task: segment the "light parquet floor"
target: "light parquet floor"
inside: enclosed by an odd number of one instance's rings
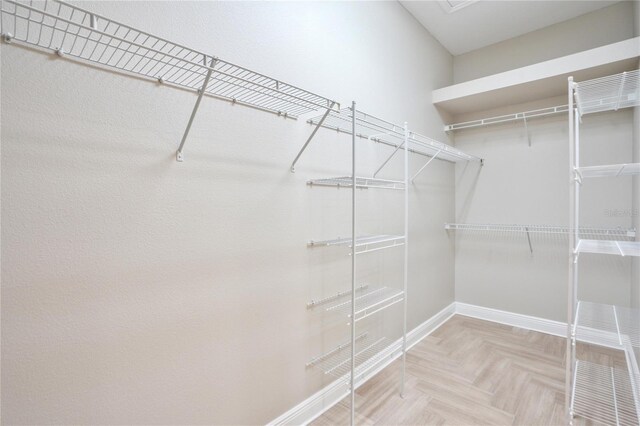
[[[456,315],[407,352],[407,378],[404,398],[399,396],[400,361],[396,361],[358,389],[356,397],[356,423],[362,425],[564,425],[564,383],[565,379],[564,358],[566,342],[564,338]],[[595,362],[624,367],[624,355],[611,350],[580,345],[578,349],[579,358]],[[347,398],[311,423],[315,426],[349,424],[349,402]],[[573,425],[586,425],[592,423],[576,418]]]

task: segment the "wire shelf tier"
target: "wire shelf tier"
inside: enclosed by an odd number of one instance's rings
[[[355,363],[356,367],[355,376],[359,376],[368,369],[367,368],[379,362],[387,356],[390,348],[394,345],[386,338],[373,338],[366,333],[356,337],[355,354]],[[322,371],[326,375],[331,375],[337,377],[342,377],[351,373],[351,343],[345,343],[320,356],[313,359],[307,363],[307,367],[313,367]]]
[[[565,113],[568,111],[568,105],[561,105],[563,106],[558,106],[511,114],[487,118],[452,124],[445,125],[444,130],[448,132],[453,131],[485,126],[505,123],[515,121],[521,121]]]
[[[583,167],[578,168],[577,171],[582,178],[616,177],[621,176],[627,176],[640,174],[640,163],[630,163],[626,164],[622,164],[606,165]]]
[[[574,415],[579,416],[603,424],[610,425],[629,426],[638,425],[637,397],[633,388],[627,371],[581,360],[577,360],[571,403]]]
[[[445,223],[445,229],[459,231],[479,231],[484,232],[489,231],[494,232],[517,233],[534,233],[557,234],[563,234],[568,235],[574,231],[568,227],[545,225],[528,225],[506,224],[479,224],[457,223]],[[595,239],[599,238],[611,240],[631,240],[635,238],[636,233],[636,229],[612,228],[581,227],[578,234],[582,237],[588,237],[591,239]]]
[[[364,188],[362,189],[371,188],[381,189],[404,190],[406,184],[402,181],[363,177],[356,177],[356,188]],[[348,176],[344,177],[325,178],[309,180],[306,184],[310,185],[323,186],[340,187],[351,188],[353,184],[352,177]]]
[[[625,256],[633,256],[635,257],[640,256],[640,241],[618,241],[602,240],[580,239],[575,250],[576,253],[584,253],[607,254]]]
[[[640,105],[640,97],[639,70],[634,70],[617,74],[581,82],[575,83],[575,100],[578,111],[581,116],[585,114],[615,110],[622,108],[632,107]]]
[[[577,339],[583,341],[587,341],[607,346],[619,346],[624,350],[629,343],[632,349],[640,349],[640,311],[630,308],[584,301],[579,301],[577,306],[576,321],[574,325],[575,334]]]
[[[374,236],[362,236],[356,237],[355,248],[356,246],[356,254],[360,254],[404,245],[405,237],[403,236],[391,235],[376,235]],[[352,238],[336,238],[336,239],[317,241],[310,241],[308,244],[309,247],[324,246],[346,246],[350,248],[352,247]]]
[[[259,73],[159,37],[57,0],[18,2],[11,0],[2,0],[1,19],[1,31],[5,41],[17,42],[56,52],[61,55],[138,76],[200,92],[206,79],[205,94],[226,100],[294,118],[301,114],[330,108],[334,104],[331,100]]]
[[[404,127],[356,110],[355,118],[356,124],[356,136],[398,148],[403,145],[405,140]],[[417,133],[409,132],[409,151],[414,153],[432,157],[436,156],[440,159],[451,162],[474,161],[481,161],[480,158],[467,154],[453,147]],[[352,122],[353,116],[350,106],[336,111],[332,109],[322,124],[325,128],[352,135]],[[315,125],[321,122],[322,116],[311,118],[308,122]]]
[[[356,290],[355,322],[359,321],[404,300],[404,292],[398,289],[389,287],[383,287],[375,289],[369,289],[363,286]],[[322,306],[326,312],[341,314],[351,318],[351,292],[341,292],[334,296],[318,301],[313,301],[307,304],[308,309]]]

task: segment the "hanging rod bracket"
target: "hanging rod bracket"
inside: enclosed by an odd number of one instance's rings
[[[218,61],[216,57],[212,57],[206,74],[201,87],[198,91],[198,96],[190,117],[178,149],[176,153],[176,161],[180,162],[184,162],[183,149],[192,125],[196,114],[199,108],[200,103],[205,92],[215,66]],[[207,58],[208,59],[206,55],[203,55],[203,62],[206,67]]]
[[[333,100],[321,118],[318,122],[310,135],[306,141],[293,161],[290,168],[291,172],[295,174],[295,166],[302,154],[306,149],[309,144],[314,137],[318,130],[322,125],[335,105],[337,103]],[[312,123],[314,121],[309,121]]]
[[[13,37],[11,33],[9,32],[2,34],[2,40],[6,43],[11,43]]]

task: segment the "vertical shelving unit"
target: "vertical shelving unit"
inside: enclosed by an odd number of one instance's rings
[[[409,130],[407,125],[400,126],[357,110],[354,103],[351,107],[338,110],[328,110],[324,115],[308,120],[315,127],[290,166],[293,172],[298,161],[320,127],[351,135],[352,149],[352,168],[350,176],[313,179],[306,183],[311,186],[324,186],[352,188],[352,237],[309,242],[308,247],[344,246],[350,249],[352,266],[351,289],[307,304],[308,309],[322,309],[326,311],[346,314],[351,330],[351,339],[309,361],[306,367],[314,367],[348,382],[350,397],[350,423],[355,423],[355,390],[369,378],[373,372],[399,356],[401,360],[400,394],[404,392],[407,339],[407,308],[409,184],[435,159],[453,163],[475,161],[482,163],[482,159],[467,154],[455,148]],[[403,191],[404,231],[402,235],[358,235],[356,191],[360,189]],[[358,256],[373,252],[400,247],[404,247],[402,289],[393,286],[374,288],[358,281],[356,268]],[[377,314],[392,306],[402,303],[402,337],[400,342],[384,337],[375,337],[368,331],[360,332],[357,327],[360,320]],[[358,176],[356,164],[357,155],[356,142],[360,138],[394,148],[371,177]],[[376,177],[399,151],[403,153],[404,172],[401,180],[380,179]],[[425,163],[410,177],[409,170],[409,152],[428,158]]]
[[[607,425],[638,425],[640,418],[640,372],[638,365],[640,354],[640,313],[634,309],[583,301],[578,299],[579,277],[578,269],[582,253],[603,255],[640,256],[640,241],[622,241],[614,238],[594,240],[580,233],[580,188],[588,183],[587,178],[616,177],[628,176],[640,173],[640,164],[622,164],[582,167],[580,161],[580,125],[584,116],[593,113],[608,111],[616,111],[621,108],[640,106],[639,72],[637,70],[577,83],[570,77],[568,82],[569,102],[569,122],[571,175],[570,226],[570,268],[568,288],[568,320],[566,366],[566,403],[569,424],[577,416]],[[626,369],[593,363],[576,357],[576,344],[578,340],[623,351],[626,362]]]

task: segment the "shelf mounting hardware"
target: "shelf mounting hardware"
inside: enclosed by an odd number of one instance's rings
[[[373,175],[373,177],[377,177],[377,175],[391,159],[399,149],[403,148],[406,142],[402,142],[402,143],[396,146],[394,150],[386,159],[380,166]],[[371,138],[372,137],[368,138],[371,139]]]
[[[211,78],[212,73],[217,62],[217,58],[212,58],[203,82],[202,86],[198,92],[198,96],[190,117],[178,149],[176,153],[176,161],[181,162],[184,160],[183,153],[183,149],[191,127],[200,104],[206,90],[208,84]],[[206,67],[207,56],[203,54],[203,63]]]
[[[529,229],[528,227],[525,227],[526,236],[527,236],[528,243],[530,250],[530,252],[533,256],[533,250],[530,236]]]
[[[337,104],[333,100],[326,110],[323,115],[314,128],[312,132],[306,141],[293,161],[290,168],[291,172],[295,174],[295,166],[300,157],[316,134],[318,130],[322,125],[333,108]]]

